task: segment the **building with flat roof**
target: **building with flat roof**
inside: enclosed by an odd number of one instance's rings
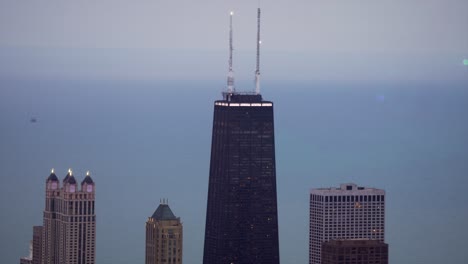
[[[239,92],[235,91],[232,67],[232,45],[230,47],[230,53],[228,81],[228,89],[223,94],[223,99],[214,102],[214,109],[208,191],[203,260],[203,264],[213,264],[226,263],[245,264],[249,263],[262,264],[276,264],[280,263],[279,252],[276,176],[274,120],[274,105],[272,101],[264,100],[260,92],[259,80],[260,74],[259,62],[260,28],[260,9],[257,9],[257,50],[256,85],[255,92]],[[232,31],[230,41],[232,43]]]
[[[309,264],[321,264],[321,247],[323,242],[336,239],[372,239],[384,242],[385,226],[385,191],[380,189],[364,187],[360,187],[352,183],[347,184],[341,184],[339,188],[324,188],[312,189],[310,192],[310,215],[309,260]]]
[[[321,258],[322,264],[388,264],[388,244],[378,240],[360,239],[352,239],[350,240],[331,240],[322,243]]]
[[[224,100],[216,101],[214,105],[214,113],[210,167],[204,253],[203,264],[232,263],[279,263],[279,251],[276,182],[273,106],[272,102],[262,100],[261,94],[255,95],[233,93]]]

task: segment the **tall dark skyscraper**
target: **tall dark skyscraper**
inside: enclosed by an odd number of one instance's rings
[[[279,264],[278,224],[277,211],[275,154],[273,103],[269,101],[264,101],[259,93],[259,52],[257,52],[257,63],[256,80],[257,88],[255,93],[237,93],[233,88],[234,81],[232,71],[232,25],[231,28],[230,40],[231,48],[230,65],[228,79],[228,91],[223,94],[223,99],[214,102],[214,113],[207,210],[203,264],[233,263],[248,264]],[[258,10],[258,23],[260,19],[260,10]],[[257,48],[260,41],[258,33]]]

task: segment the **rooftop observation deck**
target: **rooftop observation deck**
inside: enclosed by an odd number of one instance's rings
[[[230,93],[226,92],[223,92],[223,100],[219,100],[215,101],[215,105],[218,106],[244,107],[270,107],[274,104],[270,101],[263,101],[261,94],[257,94],[253,92],[249,93],[250,92],[234,92]]]

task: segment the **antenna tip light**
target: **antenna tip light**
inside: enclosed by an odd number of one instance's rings
[[[52,175],[54,172],[54,168],[52,168],[51,171]]]
[[[230,11],[230,15],[233,16],[234,12],[232,11]]]

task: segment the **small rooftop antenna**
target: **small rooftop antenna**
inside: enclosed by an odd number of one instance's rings
[[[255,86],[255,92],[256,94],[260,94],[260,46],[261,42],[260,37],[260,15],[261,13],[260,8],[258,8],[257,13],[257,45],[256,62],[255,81],[256,88]]]
[[[230,52],[229,57],[229,70],[227,79],[227,83],[228,93],[231,93],[235,91],[234,82],[233,63],[233,35],[232,22],[232,18],[234,13],[232,10],[230,13],[230,23],[229,42],[229,48]]]

